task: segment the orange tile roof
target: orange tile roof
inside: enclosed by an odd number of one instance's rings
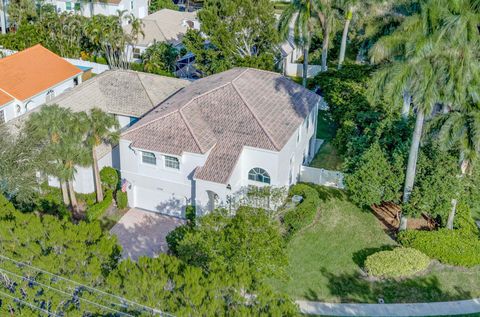
[[[34,96],[61,82],[81,73],[80,69],[66,61],[62,58],[38,44],[15,54],[6,57],[0,60],[0,89],[14,97],[22,101]]]
[[[0,107],[13,100],[13,98],[7,94],[3,92],[0,89]]]

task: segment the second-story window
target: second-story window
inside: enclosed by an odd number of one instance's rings
[[[142,152],[142,161],[143,163],[152,165],[156,165],[156,157],[154,153],[148,152]]]
[[[180,169],[180,164],[178,158],[170,156],[165,156],[165,167],[175,169]]]

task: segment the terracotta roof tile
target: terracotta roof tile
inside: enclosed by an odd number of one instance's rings
[[[9,95],[5,93],[0,90],[0,107],[4,105],[13,100],[13,98]]]
[[[279,74],[260,70],[236,68],[222,73],[201,79],[184,88],[160,105],[122,135],[124,139],[132,141],[132,145],[137,148],[179,155],[184,152],[203,153],[210,151],[206,163],[195,171],[195,178],[226,184],[245,145],[279,152],[307,116],[320,100],[319,96]]]
[[[15,54],[6,57],[0,60],[0,89],[6,92],[16,98],[23,101],[36,95],[76,75],[81,74],[81,70],[75,66],[69,63],[62,58],[38,44]]]

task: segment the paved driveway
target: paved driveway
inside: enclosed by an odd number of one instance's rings
[[[122,256],[125,258],[129,257],[133,260],[137,260],[141,256],[145,256],[154,257],[160,253],[164,253],[168,251],[168,246],[166,242],[166,237],[168,233],[178,226],[183,224],[184,220],[177,218],[133,208],[127,212],[111,230],[110,232],[116,235],[120,244],[123,248]]]

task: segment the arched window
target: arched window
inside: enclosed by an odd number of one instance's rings
[[[269,175],[264,169],[260,168],[254,168],[250,170],[248,174],[248,179],[254,181],[270,184],[270,177]]]
[[[52,100],[55,96],[55,94],[54,90],[49,90],[46,95],[46,100],[47,102]]]

